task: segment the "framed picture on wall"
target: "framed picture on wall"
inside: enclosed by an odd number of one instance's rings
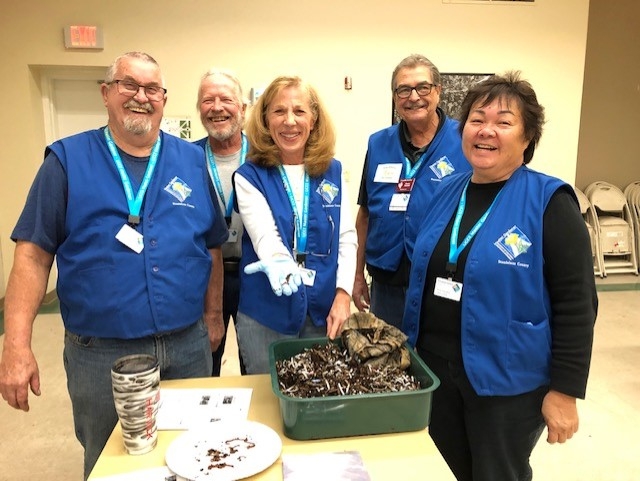
[[[459,116],[459,110],[468,89],[473,85],[493,75],[489,73],[441,73],[442,90],[439,105],[449,117],[457,119]],[[394,124],[400,121],[392,101],[392,123]]]
[[[460,112],[460,107],[469,88],[474,85],[491,76],[493,74],[481,73],[441,73],[442,83],[442,90],[439,105],[447,115],[458,120]]]

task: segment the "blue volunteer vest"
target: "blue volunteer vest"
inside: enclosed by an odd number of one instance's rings
[[[240,275],[241,289],[238,310],[276,332],[292,335],[298,334],[308,314],[315,326],[326,325],[326,320],[335,296],[339,239],[340,213],[342,195],[341,172],[341,163],[334,159],[325,173],[318,177],[310,179],[309,213],[306,267],[316,271],[315,281],[312,287],[301,285],[297,293],[290,296],[275,296],[264,273],[244,274],[244,267],[248,264],[259,260],[247,232],[243,233]],[[289,250],[293,253],[294,227],[294,217],[278,168],[264,168],[247,161],[236,171],[262,193],[271,208],[280,237]]]
[[[170,135],[161,134],[162,142],[157,165],[144,199],[138,231],[144,235],[144,249],[139,255],[118,241],[115,236],[128,219],[128,208],[121,180],[105,141],[103,128],[68,137],[52,144],[50,148],[60,160],[68,179],[68,200],[65,230],[66,238],[56,253],[59,273],[57,287],[65,328],[79,335],[119,338],[135,338],[186,327],[201,317],[211,268],[211,261],[204,236],[214,222],[214,210],[207,184],[208,178],[202,149]]]
[[[375,173],[381,164],[404,164],[405,157],[399,138],[399,123],[371,135],[368,148],[368,171],[366,177],[369,216],[366,249],[366,263],[384,270],[395,271],[399,265],[404,248],[410,256],[422,220],[426,213],[426,208],[441,180],[450,174],[468,171],[470,167],[461,149],[461,142],[457,121],[447,117],[442,127],[429,145],[422,165],[416,174],[408,206],[405,212],[389,212],[391,199],[396,190],[396,183],[374,182]],[[403,167],[401,178],[406,174]]]
[[[461,344],[465,370],[478,395],[518,395],[549,383],[551,355],[551,306],[544,278],[543,237],[543,218],[546,207],[553,193],[567,184],[560,180],[534,171],[522,166],[514,173],[504,186],[490,213],[471,246],[466,263],[461,303]],[[435,246],[456,210],[463,189],[471,175],[470,173],[453,176],[446,180],[437,191],[416,241],[402,329],[409,337],[412,346],[416,343],[420,322],[420,314],[427,267]]]

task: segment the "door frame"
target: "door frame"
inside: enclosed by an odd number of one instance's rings
[[[99,83],[103,81],[108,67],[51,66],[43,66],[38,68],[38,72],[40,76],[40,84],[43,112],[43,116],[45,140],[45,145],[49,145],[60,138],[58,126],[58,114],[56,105],[54,100],[55,80],[62,80],[80,81],[84,80]],[[55,261],[51,269],[47,285],[46,294],[44,302],[51,302],[56,299],[56,291],[57,267]]]
[[[64,67],[58,66],[45,66],[40,69],[40,85],[42,98],[45,141],[47,146],[59,138],[58,132],[57,115],[56,106],[53,98],[54,90],[54,82],[57,80],[81,80],[94,81],[98,84],[103,82],[107,67],[90,67],[68,66]]]

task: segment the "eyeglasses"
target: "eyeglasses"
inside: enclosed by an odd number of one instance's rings
[[[405,86],[401,86],[395,89],[394,93],[399,97],[397,98],[405,99],[410,97],[414,89],[420,97],[426,96],[430,94],[434,85],[426,82],[424,82],[419,84],[414,87]]]
[[[139,91],[141,87],[144,91],[145,95],[149,100],[156,101],[162,100],[167,92],[167,89],[157,86],[143,86],[129,80],[115,80],[106,83],[109,85],[116,84],[117,86],[118,92],[129,97],[134,97]]]
[[[303,252],[298,252],[299,258],[304,260],[307,256],[322,258],[328,258],[331,254],[331,244],[334,236],[335,228],[335,224],[333,219],[331,215],[327,214],[327,220],[330,225],[330,235],[318,240],[318,244],[323,241],[327,241],[327,245],[322,246],[318,245],[313,252],[309,251]],[[294,236],[293,234],[294,242],[293,246],[297,249],[295,241],[296,238],[295,233],[295,226],[294,228]],[[294,217],[294,226],[296,225],[295,216]]]

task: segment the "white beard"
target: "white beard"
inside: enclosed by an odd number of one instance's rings
[[[138,118],[126,117],[124,120],[124,128],[129,132],[135,135],[144,135],[150,132],[152,127],[151,119],[145,118]]]
[[[240,113],[238,113],[229,126],[221,130],[216,128],[214,122],[208,122],[206,129],[209,135],[218,141],[222,142],[227,140],[231,138],[242,126],[242,119]]]

